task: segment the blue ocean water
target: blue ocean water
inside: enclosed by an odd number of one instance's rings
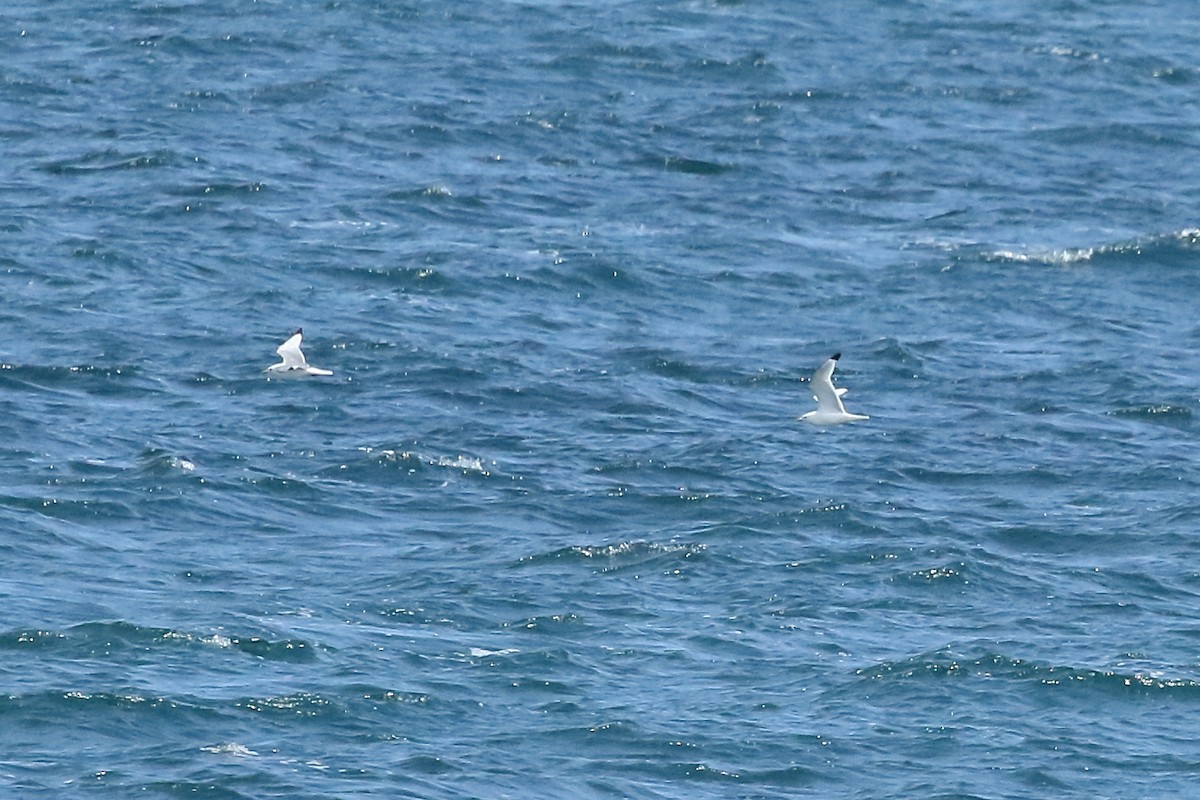
[[[0,796],[15,798],[1190,798],[1200,772],[1200,476],[1198,444],[1200,77],[1194,9],[1183,1],[1001,3],[988,0],[557,2],[27,0],[0,9],[0,411]],[[835,350],[848,407],[871,420],[821,431],[795,419],[813,406],[804,381]],[[310,362],[336,372],[320,380],[268,380],[275,347],[301,325]]]

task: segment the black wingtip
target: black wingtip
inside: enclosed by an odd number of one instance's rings
[[[839,360],[841,356],[841,355],[840,351],[831,356],[831,360],[835,361]]]
[[[298,335],[302,335],[302,328],[298,328],[293,332],[292,336]]]

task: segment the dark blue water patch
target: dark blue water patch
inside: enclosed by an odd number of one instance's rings
[[[171,151],[163,150],[148,152],[123,152],[111,150],[106,150],[89,153],[70,159],[43,165],[42,169],[54,175],[67,176],[78,176],[94,174],[115,170],[135,170],[171,166],[180,162],[179,157]]]
[[[204,114],[235,111],[238,106],[237,98],[227,91],[216,89],[191,88],[180,91],[172,105],[179,111],[195,114]]]
[[[140,393],[154,390],[154,380],[144,374],[142,368],[136,365],[97,365],[83,364],[75,366],[51,367],[8,364],[0,368],[0,380],[5,381],[8,387],[36,393],[52,393],[68,395],[92,394],[100,397],[111,396],[124,396],[131,392]]]
[[[1186,143],[1190,145],[1192,132],[1186,129],[1174,129],[1160,125],[1101,124],[1072,126],[1045,132],[1035,138],[1058,145],[1069,146],[1112,146],[1124,148],[1153,147],[1171,147]]]
[[[488,197],[470,192],[470,186],[458,187],[450,187],[438,184],[389,192],[384,198],[396,205],[394,210],[407,216],[414,216],[440,222],[453,223],[474,217],[492,208]]]
[[[24,513],[28,516],[39,516],[64,522],[81,523],[91,520],[125,521],[134,520],[138,516],[128,504],[116,501],[95,499],[61,497],[55,492],[42,495],[18,495],[0,496],[0,506]]]
[[[419,263],[411,265],[403,263],[394,266],[352,267],[347,273],[363,285],[380,287],[395,292],[423,296],[455,295],[464,289],[459,280],[438,267],[453,258],[449,253],[426,252],[415,254],[411,260]]]
[[[181,798],[201,796],[214,798],[214,800],[248,800],[255,795],[248,793],[244,793],[225,784],[233,782],[240,783],[250,783],[250,789],[261,781],[231,781],[227,779],[199,778],[195,780],[152,781],[140,784],[131,784],[124,787],[130,791],[150,791],[174,798]],[[102,780],[104,784],[120,786],[123,782],[119,773],[114,779]],[[305,792],[300,785],[294,785],[289,788],[297,792]],[[99,778],[109,778],[107,772]],[[297,797],[307,796],[299,793]]]
[[[252,656],[267,661],[308,662],[315,658],[315,650],[312,645],[302,640],[293,640],[273,641],[255,636],[249,637],[230,637],[231,647]]]
[[[647,373],[674,381],[696,384],[726,383],[730,381],[731,373],[721,368],[725,365],[715,365],[711,361],[703,363],[689,363],[679,358],[679,354],[666,349],[649,347],[627,348],[615,354],[614,367],[633,372]]]
[[[258,196],[271,192],[271,188],[258,181],[235,182],[227,181],[210,181],[199,184],[181,185],[166,190],[166,194],[194,201],[203,200],[215,204],[223,199],[229,199],[243,201],[260,199]],[[199,209],[199,204],[193,201],[192,206]],[[271,203],[269,199],[263,199],[263,203]]]
[[[668,172],[674,172],[688,175],[705,176],[720,175],[731,170],[731,166],[712,161],[682,156],[648,156],[629,163],[634,167],[659,169]]]

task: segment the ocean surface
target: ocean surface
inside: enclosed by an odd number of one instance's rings
[[[1192,2],[738,1],[21,0],[0,12],[0,798],[292,799],[1193,798],[1200,783],[1200,26]],[[837,351],[847,407],[870,420],[824,430],[804,424],[811,371]],[[332,378],[282,380],[264,373],[278,345],[300,326],[308,359]]]

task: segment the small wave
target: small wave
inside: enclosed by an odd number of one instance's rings
[[[1109,258],[1144,257],[1155,257],[1180,251],[1189,251],[1200,246],[1200,228],[1188,228],[1176,232],[1153,235],[1093,246],[1023,251],[998,250],[984,255],[988,261],[1042,264],[1048,266],[1070,266],[1078,264],[1100,262]]]
[[[246,758],[258,756],[260,754],[246,746],[236,742],[228,742],[203,746],[199,749],[203,752],[221,755],[228,755],[241,758]]]
[[[140,456],[140,469],[145,475],[163,477],[193,474],[196,470],[196,463],[187,458],[155,448],[151,448],[142,452]]]
[[[556,633],[573,628],[582,623],[582,619],[579,615],[572,613],[563,613],[534,616],[511,622],[504,623],[502,627],[509,629],[518,629],[548,633]]]
[[[311,643],[301,639],[270,639],[259,636],[240,636],[217,633],[208,635],[195,634],[170,628],[146,626],[124,621],[82,622],[63,631],[19,629],[0,634],[0,649],[49,648],[67,648],[78,654],[110,656],[128,650],[148,652],[160,648],[194,644],[236,650],[266,661],[299,662],[311,661],[315,657],[316,647]]]
[[[230,637],[231,647],[265,661],[299,663],[312,661],[315,657],[315,649],[313,645],[303,640],[295,639],[271,640],[256,636],[246,638],[236,637]]]
[[[435,463],[440,467],[448,467],[453,469],[460,470],[464,473],[477,473],[486,476],[490,474],[481,459],[459,455],[454,457],[439,457]]]
[[[209,197],[255,195],[263,192],[267,188],[265,184],[255,181],[245,182],[217,182],[178,187],[171,190],[167,193],[177,196],[192,197],[204,196]]]
[[[100,395],[113,395],[127,391],[125,382],[140,377],[138,368],[127,365],[104,366],[98,365],[51,366],[28,366],[5,363],[0,365],[0,385],[35,392],[55,391],[72,393],[77,392]],[[151,388],[143,383],[139,391]]]
[[[59,642],[65,638],[63,633],[52,631],[36,629],[17,629],[0,634],[0,649],[13,649],[42,648],[50,646]]]
[[[331,700],[319,694],[304,692],[294,694],[259,698],[246,698],[236,701],[235,706],[256,713],[278,713],[288,716],[313,717],[321,717],[336,711],[336,704]]]
[[[121,708],[140,707],[152,709],[174,709],[183,708],[182,704],[165,697],[149,696],[132,692],[87,692],[80,690],[69,690],[61,694],[61,699],[69,704],[81,703],[110,708]]]
[[[421,468],[428,467],[456,470],[465,475],[477,475],[490,478],[496,465],[495,461],[487,462],[479,457],[460,455],[431,457],[412,452],[389,449],[376,449],[369,447],[359,447],[360,451],[365,453],[377,463],[385,465],[394,464],[408,467],[410,472],[414,472]]]
[[[224,649],[234,647],[234,640],[227,636],[220,634],[213,634],[211,635],[202,637],[197,640],[204,644]]]
[[[1100,61],[1101,57],[1099,53],[1093,50],[1067,46],[1065,45],[1053,45],[1034,48],[1033,52],[1040,54],[1044,54],[1059,58],[1087,61]]]
[[[571,546],[567,551],[585,558],[603,558],[612,559],[628,557],[636,558],[645,555],[671,554],[680,553],[684,558],[703,552],[705,545],[697,544],[659,544],[640,541],[630,541],[613,545],[593,546]]]
[[[1111,416],[1164,422],[1181,421],[1189,421],[1192,417],[1192,412],[1188,407],[1166,404],[1152,404],[1120,408],[1109,412]]]
[[[286,477],[266,474],[260,474],[239,477],[241,482],[269,492],[275,495],[283,497],[314,497],[318,496],[318,490],[308,482],[292,475]]]
[[[386,199],[401,205],[414,214],[427,219],[449,221],[464,221],[470,216],[479,214],[487,210],[489,204],[486,197],[478,194],[464,193],[443,184],[433,184],[391,191],[385,195]]]
[[[630,166],[660,169],[666,171],[700,176],[719,175],[732,170],[732,166],[711,161],[679,156],[646,156],[632,162]]]
[[[1164,81],[1165,83],[1177,85],[1185,85],[1193,83],[1196,78],[1196,70],[1191,67],[1164,66],[1153,69],[1150,74],[1154,79]]]
[[[169,104],[171,108],[184,111],[193,112],[212,106],[236,107],[237,103],[236,99],[223,92],[210,89],[190,89],[179,92],[178,96],[180,100],[173,101]]]
[[[33,512],[49,518],[75,522],[91,520],[135,520],[141,517],[130,507],[124,503],[111,500],[79,499],[52,497],[25,497],[0,495],[0,507],[4,507]]]
[[[268,106],[280,108],[313,101],[336,90],[335,85],[330,81],[323,78],[309,78],[283,81],[255,87],[249,91],[254,100]]]
[[[521,651],[514,648],[503,648],[496,650],[492,650],[476,647],[471,647],[466,654],[471,658],[489,658],[498,657],[516,654]]]
[[[423,705],[429,702],[430,698],[428,694],[421,692],[412,692],[390,689],[369,685],[354,685],[346,688],[346,692],[351,693],[361,699],[375,703],[391,703],[403,705]]]
[[[970,582],[962,573],[963,565],[959,564],[955,567],[935,567],[919,570],[908,574],[908,579],[914,582],[935,583],[948,582],[958,584],[966,584]]]
[[[90,238],[73,238],[68,242],[71,246],[71,257],[86,260],[93,259],[105,263],[121,263],[126,257],[119,251],[113,249],[99,240]]]
[[[176,156],[172,151],[163,150],[135,153],[124,153],[113,150],[102,150],[67,159],[51,162],[40,166],[43,171],[57,175],[82,175],[117,170],[124,170],[150,168],[168,166],[176,161]]]
[[[1106,690],[1163,690],[1180,691],[1200,699],[1200,680],[1188,677],[1168,677],[1160,670],[1150,670],[1126,672],[1116,670],[1052,665],[996,654],[990,654],[975,658],[962,658],[946,649],[894,662],[886,662],[856,671],[859,676],[869,680],[954,679],[982,678],[1031,682],[1050,687],[1094,687]]]
[[[1041,683],[1052,686],[1069,685],[1093,685],[1105,689],[1164,690],[1178,691],[1200,700],[1200,680],[1180,677],[1167,677],[1160,671],[1123,673],[1119,671],[1064,667],[1047,667],[1039,677]]]
[[[461,771],[461,768],[452,763],[449,759],[441,756],[418,754],[404,759],[402,766],[405,772],[412,774],[441,775]]]
[[[329,230],[345,230],[357,232],[363,232],[386,229],[390,227],[391,223],[383,221],[340,219],[332,220],[316,220],[310,221],[294,220],[289,223],[289,227],[293,228],[324,231]]]
[[[446,617],[437,615],[421,607],[387,605],[376,609],[374,613],[391,621],[402,624],[409,624],[422,626],[429,625],[449,625],[454,622]]]
[[[434,184],[426,187],[420,191],[421,196],[434,197],[452,197],[454,194],[449,187],[441,184]]]
[[[704,553],[706,549],[702,543],[657,543],[637,540],[605,545],[574,545],[545,554],[527,557],[521,560],[527,563],[544,563],[567,560],[593,564],[598,572],[605,573],[644,565],[660,559],[671,561],[691,559]]]
[[[398,291],[419,290],[426,292],[449,288],[450,282],[445,273],[429,265],[416,267],[367,267],[354,270],[353,275],[374,282],[378,282]]]
[[[989,260],[1019,263],[1037,263],[1054,266],[1063,266],[1091,260],[1097,252],[1098,248],[1074,248],[1066,249],[1026,252],[1006,250],[998,250],[988,255]]]

